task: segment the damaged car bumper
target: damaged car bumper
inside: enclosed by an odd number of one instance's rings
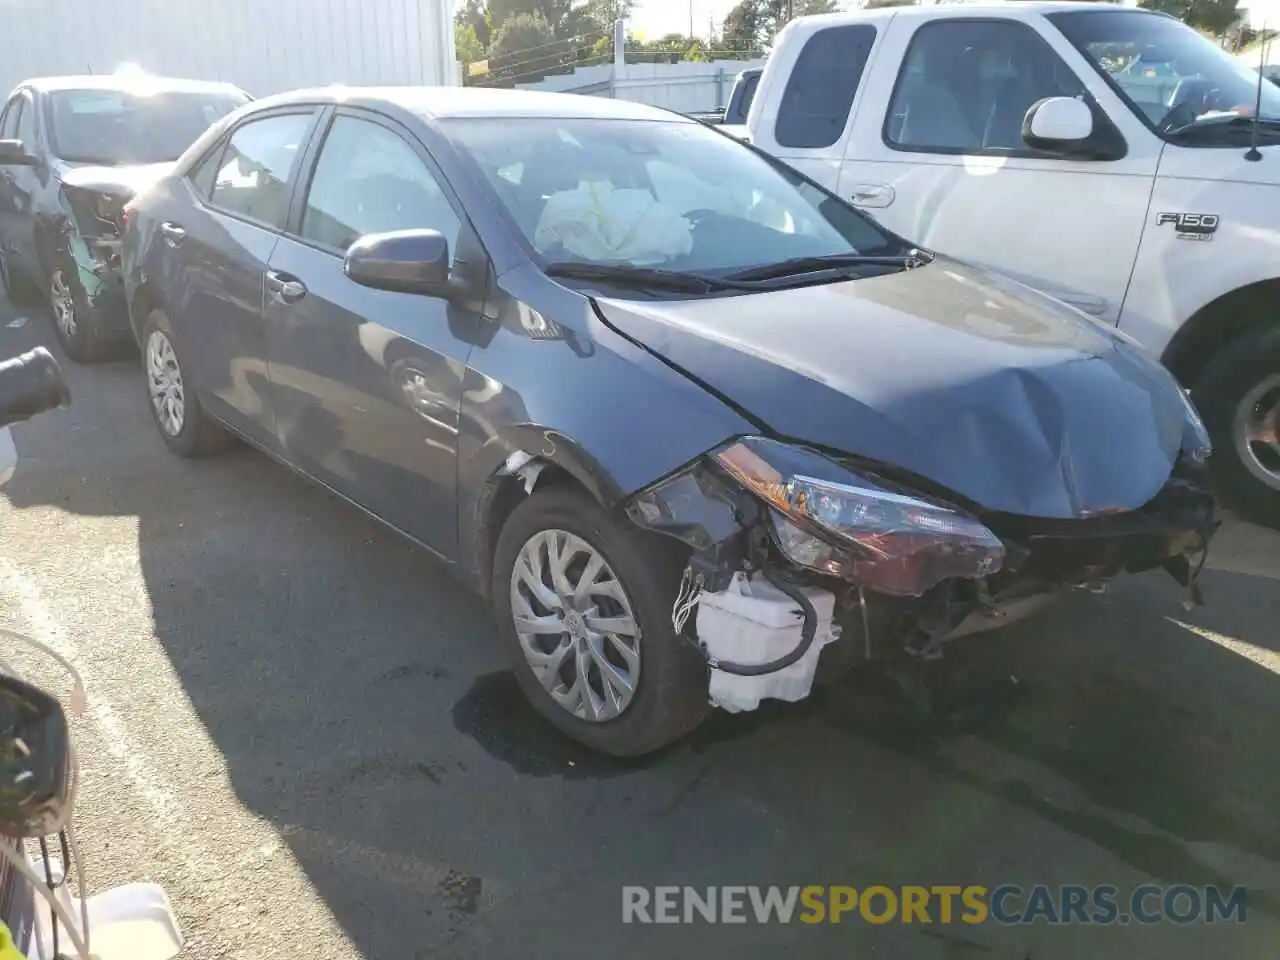
[[[1188,602],[1200,602],[1196,580],[1218,521],[1196,457],[1181,457],[1165,486],[1141,508],[1073,519],[1044,519],[983,510],[911,489],[886,476],[851,468],[818,451],[758,437],[734,440],[630,499],[626,514],[640,526],[678,538],[693,550],[673,615],[674,629],[701,650],[709,663],[712,703],[731,711],[754,709],[763,698],[798,700],[809,695],[823,647],[839,639],[866,661],[902,654],[929,660],[940,655],[947,641],[1014,622],[1073,588],[1100,590],[1117,575],[1163,568],[1188,590]]]

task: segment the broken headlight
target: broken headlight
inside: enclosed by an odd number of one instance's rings
[[[793,563],[890,594],[919,596],[943,580],[954,578],[980,578],[997,572],[1003,564],[1006,549],[998,537],[978,521],[946,505],[890,490],[812,451],[758,437],[737,440],[711,453],[712,459],[737,482],[771,507],[776,544]]]

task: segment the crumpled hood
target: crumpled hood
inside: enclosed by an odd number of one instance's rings
[[[127,200],[172,170],[176,164],[172,162],[122,166],[68,166],[59,177],[64,184]]]
[[[928,266],[887,276],[757,294],[675,302],[596,299],[604,320],[737,404],[780,436],[897,466],[951,490],[986,509],[1035,517],[1070,518],[1142,506],[1167,482],[1187,430],[1186,406],[1175,381],[1159,363],[1110,329],[1014,281],[940,257]]]

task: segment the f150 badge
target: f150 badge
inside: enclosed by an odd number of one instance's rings
[[[1173,224],[1177,239],[1206,241],[1211,240],[1219,225],[1219,216],[1215,214],[1169,213],[1157,213],[1157,226]]]

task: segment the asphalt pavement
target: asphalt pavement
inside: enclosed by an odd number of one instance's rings
[[[1134,576],[1105,595],[1079,594],[1039,618],[969,642],[962,659],[975,678],[1016,678],[948,722],[914,730],[842,687],[804,704],[741,718],[718,715],[689,740],[645,762],[605,761],[557,737],[523,703],[499,652],[489,612],[425,554],[249,448],[199,462],[167,455],[150,422],[137,358],[88,368],[64,363],[75,403],[15,430],[21,464],[0,497],[0,623],[28,631],[71,656],[89,684],[89,711],[74,722],[84,780],[76,818],[91,887],[152,878],[169,890],[188,939],[186,958],[483,958],[772,956],[949,959],[1274,957],[1280,931],[1280,535],[1228,524],[1202,578],[1208,606],[1187,612],[1181,589],[1165,574]],[[841,924],[623,925],[623,885],[1114,885],[1124,890],[1145,883],[1248,886],[1247,921],[1191,924],[871,924],[851,913]],[[0,357],[52,339],[45,317],[0,308]],[[68,685],[32,655],[1,653],[61,693]]]

